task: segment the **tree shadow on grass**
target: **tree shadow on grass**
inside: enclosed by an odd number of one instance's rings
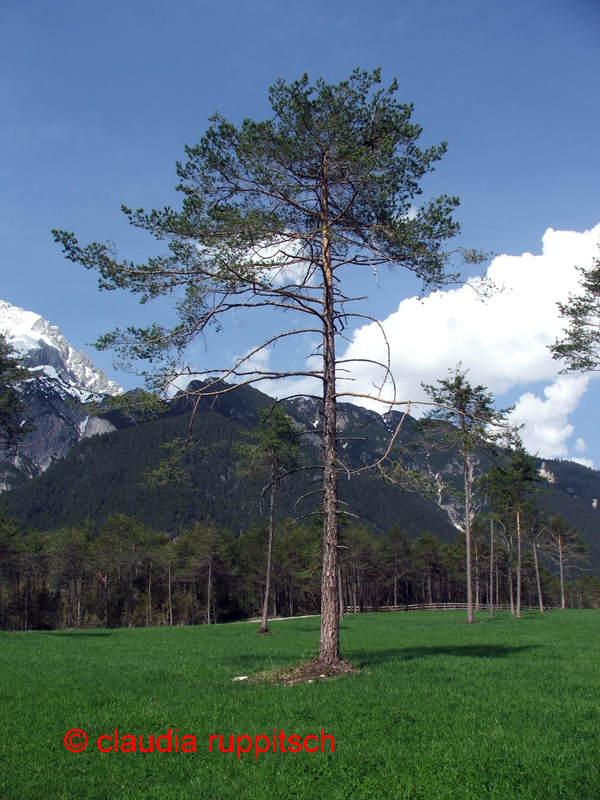
[[[457,657],[478,658],[505,658],[515,654],[540,648],[541,645],[508,646],[502,645],[467,645],[459,646],[413,647],[390,649],[373,653],[356,652],[349,655],[352,662],[362,667],[371,666],[392,661],[406,661],[434,656],[444,655]]]

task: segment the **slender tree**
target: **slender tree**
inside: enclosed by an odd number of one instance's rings
[[[473,518],[472,501],[475,460],[479,454],[491,451],[496,440],[499,428],[505,421],[510,409],[493,409],[493,396],[482,385],[472,386],[466,378],[467,372],[462,370],[460,364],[451,370],[448,378],[437,381],[437,386],[422,384],[425,391],[436,407],[412,426],[418,432],[425,434],[425,439],[419,447],[449,448],[458,450],[464,489],[464,527],[466,539],[467,623],[473,623],[472,556],[471,526]]]
[[[517,536],[517,558],[516,613],[517,618],[521,618],[522,553],[526,514],[530,506],[530,499],[537,490],[536,485],[544,480],[539,471],[535,458],[528,454],[520,439],[517,439],[514,447],[503,465],[494,465],[489,472],[489,479],[492,491],[497,499],[499,512],[503,518],[514,520]]]
[[[269,498],[269,521],[265,588],[261,624],[259,633],[263,634],[268,632],[268,609],[271,587],[272,558],[275,523],[275,502],[276,492],[284,478],[298,468],[300,461],[300,450],[298,441],[303,432],[298,430],[294,422],[279,403],[269,408],[258,407],[259,423],[252,433],[256,440],[255,444],[243,442],[238,444],[237,451],[243,460],[239,470],[243,473],[262,473],[267,475],[268,481],[261,493],[261,499],[267,494]]]
[[[566,609],[565,586],[565,571],[579,561],[583,561],[586,557],[587,549],[580,532],[569,526],[566,520],[561,515],[557,515],[548,521],[546,529],[546,538],[542,548],[559,568],[559,572],[561,599],[561,608]]]
[[[541,581],[539,559],[539,548],[547,533],[547,526],[546,522],[545,511],[539,509],[533,502],[530,507],[530,512],[527,516],[526,523],[529,541],[531,545],[534,557],[534,563],[538,598],[538,602],[540,613],[545,613]]]
[[[123,209],[132,224],[167,242],[169,251],[142,264],[119,261],[113,246],[95,243],[81,248],[73,233],[53,231],[69,259],[99,271],[101,289],[125,288],[140,295],[143,302],[176,293],[179,322],[171,328],[155,324],[143,329],[117,330],[100,338],[99,347],[116,349],[126,362],[144,358],[153,363],[148,378],[151,387],[164,390],[182,382],[182,375],[203,373],[208,380],[194,390],[195,398],[231,390],[220,381],[233,380],[239,384],[297,376],[319,380],[322,387],[322,495],[323,535],[320,663],[339,663],[338,580],[338,439],[336,417],[338,398],[336,344],[352,317],[351,297],[343,273],[360,267],[372,273],[385,266],[406,268],[433,289],[457,277],[446,272],[452,256],[443,244],[460,230],[451,216],[459,200],[444,195],[416,208],[421,179],[445,153],[446,143],[422,150],[416,145],[422,129],[410,121],[413,107],[396,101],[397,82],[388,89],[379,88],[380,72],[354,71],[349,79],[333,86],[319,79],[312,86],[307,76],[288,85],[280,78],[269,91],[273,117],[261,123],[247,119],[238,127],[216,114],[200,144],[186,148],[187,162],[176,166],[184,199],[181,211],[169,208],[151,211]],[[269,309],[292,312],[289,317],[306,323],[270,336],[231,365],[213,369],[179,368],[187,345],[226,323],[231,311]],[[253,358],[280,341],[295,336],[314,338],[320,336],[319,358],[308,367],[280,371],[264,366],[266,360]],[[382,363],[382,382],[389,381],[389,366]],[[470,261],[481,261],[480,254],[461,252]]]

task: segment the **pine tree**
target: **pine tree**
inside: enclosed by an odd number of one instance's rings
[[[460,458],[464,490],[464,525],[466,541],[467,615],[467,623],[473,623],[472,558],[471,525],[473,517],[472,506],[472,494],[474,478],[474,460],[477,455],[492,450],[501,425],[505,422],[509,409],[496,410],[493,406],[493,397],[483,385],[472,386],[466,378],[467,372],[462,370],[460,364],[451,371],[448,378],[437,381],[438,386],[423,384],[425,391],[435,406],[424,418],[413,425],[413,429],[425,435],[425,442],[420,446],[457,450]]]
[[[504,464],[492,466],[488,474],[491,491],[496,499],[496,507],[501,518],[514,520],[517,534],[517,575],[516,598],[516,617],[521,618],[522,550],[526,513],[531,510],[531,497],[538,491],[536,485],[544,480],[538,469],[536,461],[526,450],[521,440],[517,439],[514,446]]]
[[[275,498],[277,489],[285,478],[299,467],[300,456],[298,439],[302,434],[280,404],[275,404],[269,409],[258,407],[259,423],[252,433],[257,440],[255,444],[239,443],[236,448],[243,461],[240,467],[241,473],[262,473],[268,475],[268,482],[261,492],[261,500],[265,495],[269,495],[269,529],[265,588],[261,624],[259,633],[263,634],[268,632],[268,608],[270,595],[275,517]]]
[[[594,259],[594,265],[589,269],[579,269],[582,276],[580,283],[583,293],[570,296],[567,303],[558,303],[561,315],[567,322],[564,338],[556,340],[550,348],[553,358],[563,360],[566,364],[564,371],[577,371],[581,372],[594,371],[600,369],[600,259]]]
[[[422,129],[411,122],[412,106],[396,101],[397,84],[381,89],[379,69],[370,74],[356,69],[346,81],[330,86],[320,79],[311,85],[307,76],[288,85],[280,78],[269,91],[273,117],[260,123],[247,119],[238,127],[216,113],[199,145],[186,148],[187,162],[176,166],[184,199],[181,211],[168,208],[150,211],[123,209],[132,224],[148,231],[159,241],[167,241],[169,251],[142,264],[119,261],[113,246],[94,243],[82,248],[73,233],[54,231],[55,239],[62,244],[68,259],[99,272],[101,289],[125,288],[141,296],[142,302],[176,293],[179,322],[171,328],[156,324],[143,329],[117,330],[100,338],[99,347],[114,348],[125,360],[146,359],[152,363],[148,376],[151,388],[163,389],[182,382],[181,362],[187,345],[226,323],[231,312],[270,309],[291,312],[290,317],[306,322],[269,337],[232,365],[205,369],[206,382],[194,394],[215,396],[232,389],[220,381],[233,380],[239,385],[294,376],[319,380],[322,387],[322,504],[323,524],[322,603],[319,661],[330,665],[339,663],[338,580],[338,439],[336,419],[338,399],[336,345],[352,318],[352,297],[344,274],[357,268],[373,272],[385,266],[407,269],[433,289],[457,277],[447,271],[453,256],[443,245],[460,230],[452,215],[459,200],[443,195],[416,208],[422,178],[446,152],[445,143],[422,150],[416,145]],[[319,335],[319,365],[277,371],[252,358],[284,339]],[[462,252],[470,262],[482,260],[479,254]],[[384,380],[389,378],[389,364],[381,364]]]

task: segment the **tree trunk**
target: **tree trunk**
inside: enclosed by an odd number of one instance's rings
[[[431,570],[432,569],[428,568],[427,576],[428,598],[428,602],[431,606],[432,602],[433,604],[432,591]]]
[[[30,570],[27,575],[26,587],[25,591],[24,602],[24,610],[23,614],[24,622],[24,630],[27,631],[28,629],[29,607],[30,585]]]
[[[491,519],[490,528],[490,567],[489,590],[490,613],[490,617],[494,618],[494,545],[494,523]]]
[[[168,598],[169,618],[169,622],[170,626],[173,626],[173,621],[172,598],[172,591],[171,568],[171,564],[169,559],[168,566]]]
[[[508,563],[508,575],[509,589],[509,593],[510,611],[512,617],[515,613],[514,600],[513,590],[512,571],[512,560],[511,553],[509,550],[508,555],[509,560]]]
[[[474,623],[473,610],[472,573],[471,548],[471,526],[470,491],[469,468],[466,450],[463,450],[463,468],[465,492],[465,522],[466,544],[466,569],[467,591],[467,623]],[[464,427],[464,418],[462,424]]]
[[[342,573],[341,566],[342,565],[338,564],[338,581],[339,611],[339,617],[340,621],[344,619],[344,615],[345,611],[344,606],[344,599],[342,581]]]
[[[76,626],[78,629],[81,627],[82,607],[83,585],[83,578],[80,577],[79,582],[79,591],[77,588],[77,579],[75,579],[76,606]]]
[[[496,576],[496,608],[500,607],[499,606],[499,570],[498,563],[496,563],[496,570],[495,568]]]
[[[147,614],[146,617],[146,628],[150,625],[152,621],[152,602],[151,598],[152,584],[152,562],[150,559],[149,564],[148,592]]]
[[[542,594],[540,576],[536,541],[534,539],[533,544],[534,560],[535,566],[538,597],[540,613],[544,613],[543,597]]]
[[[106,572],[104,580],[104,616],[105,628],[108,628],[108,572]]]
[[[274,479],[274,472],[272,468],[271,474],[270,510],[269,515],[269,532],[268,539],[267,562],[266,578],[261,625],[259,629],[258,633],[265,634],[268,630],[268,606],[270,594],[273,543],[274,531],[275,486]],[[276,614],[274,609],[274,616]]]
[[[329,232],[327,179],[325,173],[325,163],[321,195],[322,259],[324,293],[323,318],[323,524],[323,551],[321,593],[321,628],[318,661],[332,666],[340,662],[338,577],[339,557],[337,443],[336,416],[337,408],[336,389],[334,280],[331,262],[331,245]]]
[[[211,623],[211,603],[212,581],[212,560],[213,559],[209,558],[208,565],[207,590],[207,624],[210,625]]]
[[[516,517],[517,521],[517,578],[516,601],[516,617],[521,619],[521,558],[522,554],[521,531],[521,518],[520,511],[518,508]]]
[[[480,581],[479,558],[479,553],[476,547],[475,570],[476,574],[475,609],[478,612],[480,609]]]
[[[562,543],[562,539],[559,542],[559,560],[560,574],[561,596],[561,608],[564,610],[566,607],[565,599],[564,580],[563,550]]]

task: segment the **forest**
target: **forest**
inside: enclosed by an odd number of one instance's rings
[[[259,616],[264,597],[267,526],[253,525],[238,536],[209,522],[197,523],[174,539],[122,514],[111,515],[101,526],[89,521],[52,531],[21,533],[15,521],[3,514],[0,520],[0,628],[7,630],[41,630],[211,624]],[[441,542],[428,532],[411,541],[397,525],[377,538],[360,525],[345,524],[341,533],[341,613],[402,610],[413,604],[466,603],[465,542],[462,533],[451,543]],[[286,521],[276,528],[269,606],[272,617],[320,613],[320,521],[317,517],[308,525]],[[514,533],[508,528],[495,536],[493,557],[490,560],[490,521],[478,520],[472,528],[474,610],[495,606],[515,608],[516,573]],[[564,544],[562,555],[565,568],[564,607],[600,608],[600,579],[576,568],[584,565],[581,550]],[[532,539],[523,555],[522,602],[524,607],[540,607]],[[543,608],[563,606],[560,577],[540,563],[539,576]],[[548,521],[546,537],[537,538],[537,550],[548,565],[559,551],[549,532],[562,522],[559,516]]]

